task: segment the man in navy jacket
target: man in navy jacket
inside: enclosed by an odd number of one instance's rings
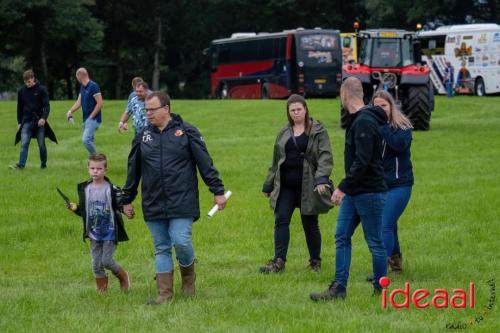
[[[185,295],[192,296],[195,292],[194,250],[192,243],[192,224],[200,217],[197,168],[202,179],[214,196],[214,202],[221,209],[225,208],[224,186],[208,152],[200,132],[193,126],[183,121],[181,117],[170,112],[170,98],[166,93],[154,92],[146,98],[145,108],[149,125],[141,130],[134,139],[128,161],[128,175],[126,184],[123,189],[124,213],[131,219],[135,213],[131,204],[137,195],[139,183],[142,187],[142,208],[146,224],[152,236],[155,248],[156,278],[158,293],[156,300],[148,301],[149,305],[158,305],[173,298],[173,267],[172,248],[175,248],[175,253],[179,263],[182,280],[182,289]]]

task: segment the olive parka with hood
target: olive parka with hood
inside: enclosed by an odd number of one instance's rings
[[[328,212],[333,206],[330,200],[332,192],[328,191],[322,195],[318,194],[314,189],[318,184],[326,184],[331,191],[332,185],[329,179],[333,168],[333,161],[331,145],[328,134],[323,124],[311,118],[312,123],[305,155],[303,167],[301,202],[301,214],[306,215],[315,215]],[[263,188],[263,193],[270,193],[270,207],[275,210],[280,191],[281,181],[280,171],[281,165],[286,161],[285,146],[293,134],[292,125],[288,124],[278,132],[274,147],[273,162],[264,183]]]

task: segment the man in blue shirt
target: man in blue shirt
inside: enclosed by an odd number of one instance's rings
[[[96,154],[97,152],[94,142],[94,133],[99,127],[101,123],[101,110],[103,101],[99,85],[95,81],[90,80],[89,75],[86,69],[82,67],[76,71],[76,78],[81,85],[79,94],[77,100],[67,113],[67,118],[68,120],[72,119],[72,114],[77,111],[80,107],[82,108],[83,122],[83,132],[82,139],[83,143],[90,155]]]
[[[148,84],[143,81],[136,84],[135,89],[136,95],[131,98],[128,103],[125,111],[122,115],[119,122],[118,126],[118,130],[121,134],[123,131],[128,129],[127,123],[130,116],[133,120],[133,125],[135,130],[135,134],[139,133],[142,129],[148,125],[148,121],[146,117],[145,106],[145,100],[148,95],[152,93],[148,88]]]

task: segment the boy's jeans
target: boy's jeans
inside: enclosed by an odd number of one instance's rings
[[[348,279],[351,260],[351,238],[359,222],[358,216],[360,217],[365,239],[372,255],[372,261],[374,276],[375,278],[373,284],[375,288],[380,288],[379,279],[387,274],[387,257],[381,235],[382,227],[382,214],[385,202],[386,193],[384,192],[355,195],[356,196],[345,195],[341,204],[338,216],[335,237],[336,245],[335,280],[346,289]]]
[[[173,271],[172,248],[173,246],[176,252],[176,256],[181,266],[186,267],[190,266],[194,261],[194,251],[192,243],[192,230],[193,218],[174,218],[172,219],[166,219],[145,221],[152,236],[155,250],[156,270],[157,273],[168,273]]]
[[[97,151],[94,142],[94,135],[95,131],[99,128],[100,124],[97,120],[93,119],[87,118],[83,124],[83,131],[82,140],[84,145],[88,151],[90,155],[96,154]]]

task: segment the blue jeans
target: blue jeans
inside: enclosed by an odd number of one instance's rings
[[[45,143],[45,126],[39,127],[38,128],[38,124],[30,121],[23,124],[21,135],[21,149],[20,154],[19,163],[18,163],[21,168],[24,168],[27,160],[29,149],[30,142],[32,138],[32,134],[33,126],[37,126],[36,132],[36,136],[39,149],[40,155],[41,166],[46,166],[47,158],[47,151]]]
[[[379,279],[387,274],[387,258],[385,249],[381,238],[382,224],[382,214],[386,196],[386,192],[361,194],[353,196],[345,195],[341,204],[337,220],[335,239],[336,244],[335,275],[335,280],[346,289],[348,279],[351,260],[351,239],[354,232],[359,223],[358,215],[360,217],[365,239],[372,255],[372,260],[373,270],[375,278],[373,284],[375,288],[380,288]]]
[[[392,188],[388,191],[385,205],[383,210],[382,225],[382,237],[386,251],[388,257],[397,254],[401,254],[399,243],[397,229],[398,229],[397,222],[404,211],[410,199],[412,188],[411,186],[406,186],[402,187],[398,187]]]
[[[454,93],[453,90],[453,82],[451,81],[446,81],[445,85],[447,94],[447,97],[453,97]]]
[[[87,118],[83,124],[83,131],[82,140],[84,145],[88,151],[90,155],[96,154],[97,152],[96,147],[94,143],[94,135],[95,131],[99,128],[100,124],[97,120],[93,119]]]
[[[166,219],[146,221],[147,226],[152,236],[155,250],[156,272],[159,273],[173,272],[172,247],[174,247],[176,252],[176,257],[182,267],[189,267],[194,261],[195,256],[192,241],[192,230],[193,218],[174,218],[172,219]]]

